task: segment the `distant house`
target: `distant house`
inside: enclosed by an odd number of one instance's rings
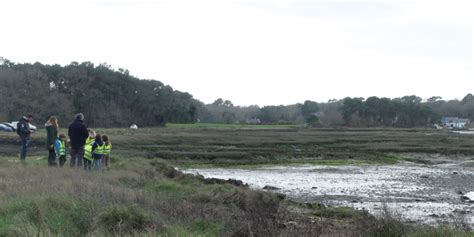
[[[470,120],[468,119],[464,119],[456,117],[443,117],[441,121],[444,127],[462,129],[468,127],[470,124]]]

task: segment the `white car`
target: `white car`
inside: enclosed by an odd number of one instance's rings
[[[8,123],[0,123],[0,131],[11,132],[15,131],[13,127]]]
[[[0,123],[0,131],[13,132],[15,132],[17,127],[18,121],[14,121],[10,123],[6,122],[7,123]],[[31,132],[35,132],[37,129],[38,128],[34,125],[30,124],[30,130]]]

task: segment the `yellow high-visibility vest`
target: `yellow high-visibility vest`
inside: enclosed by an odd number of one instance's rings
[[[105,144],[101,145],[101,146],[97,144],[97,146],[95,150],[94,149],[94,153],[99,155],[103,155],[105,150]]]
[[[111,151],[112,146],[109,142],[108,146],[106,143],[104,146],[104,153],[102,154],[106,155],[109,155]]]
[[[60,144],[59,149],[59,155],[61,156],[65,155],[65,142],[61,140],[60,139],[59,146]]]
[[[92,161],[92,143],[87,143],[84,148],[84,158],[88,160]]]
[[[92,144],[95,140],[95,138],[93,137],[88,137],[86,140],[85,144],[87,145],[89,144],[93,145]]]

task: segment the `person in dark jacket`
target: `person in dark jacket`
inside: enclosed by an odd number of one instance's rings
[[[84,148],[85,142],[89,135],[87,128],[84,124],[84,115],[81,113],[75,115],[75,120],[71,123],[69,127],[68,134],[70,141],[71,148],[70,151],[71,158],[70,165],[72,167],[76,167],[78,168],[82,166],[82,161],[84,157]]]
[[[51,166],[57,166],[56,160],[55,143],[56,140],[58,136],[58,132],[59,128],[58,120],[56,116],[50,116],[48,120],[45,125],[45,126],[47,133],[46,147],[48,151],[49,155],[48,156],[48,165]]]
[[[25,115],[27,116],[23,116],[17,124],[17,128],[16,130],[18,135],[20,136],[21,142],[20,160],[25,161],[27,153],[28,145],[30,141],[32,131],[30,129],[30,123],[33,119],[33,116],[30,114]]]

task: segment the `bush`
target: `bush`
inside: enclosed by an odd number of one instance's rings
[[[363,227],[362,232],[365,233],[361,236],[386,237],[397,237],[406,236],[410,229],[410,226],[401,222],[400,216],[396,213],[392,213],[384,202],[382,211],[377,219],[373,218],[365,218],[365,220],[359,218],[359,228]]]
[[[150,218],[142,209],[135,206],[127,207],[120,206],[116,206],[105,210],[99,215],[98,225],[103,228],[108,232],[114,234],[122,234],[127,233],[140,232],[144,231],[149,227],[151,227],[151,222]]]

